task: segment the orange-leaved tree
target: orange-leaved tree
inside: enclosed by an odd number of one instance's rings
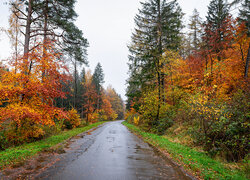
[[[103,104],[102,102],[101,110],[99,112],[100,115],[102,120],[113,120],[117,118],[117,115],[112,108],[112,106],[110,102],[107,97],[107,96],[104,95],[102,99],[103,99]]]
[[[62,82],[69,78],[64,72],[68,71],[61,58],[61,54],[57,52],[53,45],[53,41],[47,44],[46,49],[44,49],[39,45],[30,52],[28,56],[21,57],[16,61],[11,61],[10,64],[16,68],[4,73],[1,78],[0,87],[0,102],[2,106],[0,109],[0,124],[10,124],[10,130],[7,132],[6,136],[9,141],[15,143],[20,143],[32,141],[41,138],[45,133],[43,129],[44,126],[51,126],[55,124],[55,121],[61,120],[67,118],[66,114],[63,110],[53,106],[53,98],[64,97],[64,93],[61,91],[62,87]],[[46,66],[46,76],[41,80],[43,70]],[[46,56],[42,55],[46,52]],[[29,57],[28,59],[24,59],[25,57]]]
[[[84,110],[85,108],[86,122],[92,122],[92,121],[97,118],[96,114],[94,113],[95,109],[94,106],[96,101],[97,95],[95,88],[92,82],[92,76],[91,71],[87,71],[86,75],[85,76],[85,81],[83,85],[84,85],[85,89],[85,91],[83,95],[85,100],[85,103],[83,104]]]

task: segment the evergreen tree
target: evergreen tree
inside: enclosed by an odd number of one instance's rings
[[[241,0],[243,1],[241,7],[240,12],[240,16],[239,16],[241,21],[245,22],[248,29],[248,36],[250,36],[250,1],[248,0]]]
[[[191,41],[192,51],[195,52],[193,51],[198,51],[200,47],[201,42],[202,22],[201,18],[198,11],[196,10],[198,9],[194,9],[193,14],[190,18],[190,23],[188,24],[189,30],[188,36],[189,35],[191,39]]]
[[[83,105],[85,100],[83,96],[85,93],[85,87],[84,85],[86,81],[85,73],[86,74],[85,68],[82,68],[82,70],[80,74],[80,79],[79,79],[80,81],[78,93],[79,95],[78,94],[79,99],[79,103],[78,101],[80,108],[79,107],[79,112],[81,116],[82,118],[84,114],[84,112],[85,110]]]
[[[226,31],[226,30],[229,26],[228,25],[228,20],[230,19],[229,8],[229,4],[224,0],[212,0],[209,5],[208,8],[208,12],[206,17],[206,21],[205,28],[207,39],[206,37],[207,44],[208,42],[209,49],[213,48],[213,50],[217,55],[218,60],[220,61],[222,57],[221,58],[224,45],[223,47],[222,43],[227,44],[231,44],[228,42],[226,42],[227,36],[229,36],[229,35]]]
[[[25,31],[21,33],[25,35],[24,50],[25,56],[31,50],[30,45],[31,40],[34,39],[37,41],[38,37],[43,37],[43,45],[49,40],[55,41],[58,45],[57,49],[58,48],[67,53],[78,61],[87,64],[86,54],[87,55],[86,49],[88,46],[88,41],[83,36],[82,31],[78,29],[74,23],[77,15],[74,9],[75,0],[60,0],[56,1],[52,0],[25,0],[11,3],[12,7],[12,11],[21,22],[20,22],[22,26],[25,26]],[[16,4],[22,3],[22,8]],[[26,9],[27,12],[23,11]]]
[[[93,83],[95,87],[96,91],[98,98],[97,96],[96,108],[99,110],[101,106],[101,97],[102,85],[104,82],[104,75],[102,67],[100,63],[98,62],[97,66],[95,68],[93,76]]]
[[[132,41],[129,47],[130,54],[129,57],[130,62],[129,65],[129,69],[130,77],[128,81],[129,86],[127,92],[128,100],[130,100],[134,92],[137,92],[147,88],[148,87],[154,87],[156,81],[158,92],[158,96],[159,102],[164,102],[164,75],[161,70],[163,65],[159,62],[163,54],[165,49],[174,50],[178,50],[181,40],[180,31],[182,27],[181,19],[183,15],[179,6],[176,1],[158,0],[149,0],[141,3],[142,7],[139,12],[135,17],[135,21],[136,27],[134,32],[132,35]],[[157,115],[156,120],[158,120],[161,103],[159,103],[158,107],[158,111]],[[135,89],[132,91],[130,90]]]

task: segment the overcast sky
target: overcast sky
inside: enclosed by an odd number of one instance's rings
[[[88,51],[89,68],[93,71],[97,63],[100,62],[104,70],[105,76],[105,82],[104,86],[111,84],[121,96],[125,99],[125,93],[126,87],[125,83],[128,76],[128,68],[127,64],[128,60],[128,52],[127,45],[130,41],[131,33],[134,27],[134,21],[133,19],[140,7],[140,0],[78,0],[78,1],[75,7],[78,17],[76,23],[79,28],[83,31],[84,35],[88,40],[90,44]],[[188,20],[194,8],[198,9],[202,18],[206,18],[205,17],[210,0],[178,0],[179,3],[182,9],[185,14],[184,21]],[[0,33],[0,60],[9,56],[11,50],[9,43],[8,37],[4,36],[3,33]],[[7,5],[5,5],[6,0],[0,0],[0,27],[8,28],[8,22],[9,10]]]

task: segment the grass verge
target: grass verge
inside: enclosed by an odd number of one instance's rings
[[[40,152],[50,148],[58,144],[63,142],[63,141],[79,134],[83,132],[87,131],[104,123],[105,122],[98,122],[87,126],[73,129],[68,131],[64,131],[59,134],[55,135],[52,136],[42,140],[31,143],[24,144],[19,146],[7,149],[3,151],[0,151],[0,169],[1,169],[9,165],[12,165],[25,160],[35,155]]]
[[[248,179],[245,173],[240,171],[236,169],[230,169],[225,166],[222,162],[215,160],[210,157],[203,152],[200,152],[196,150],[186,146],[179,143],[175,143],[170,141],[165,137],[150,133],[145,132],[141,130],[137,127],[125,121],[124,120],[123,124],[136,134],[140,136],[143,140],[156,147],[167,152],[171,157],[175,161],[180,164],[187,170],[193,172],[197,176],[203,179],[222,179],[243,180]]]

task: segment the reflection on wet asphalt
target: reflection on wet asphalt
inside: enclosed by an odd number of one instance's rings
[[[39,179],[78,180],[76,179],[91,180],[118,180],[149,179],[190,179],[177,167],[170,162],[159,155],[151,147],[129,131],[126,127],[121,124],[122,121],[117,121],[113,122],[110,122],[78,139],[77,139],[71,144],[69,149],[63,156],[60,161],[53,166],[49,168],[38,177]]]

